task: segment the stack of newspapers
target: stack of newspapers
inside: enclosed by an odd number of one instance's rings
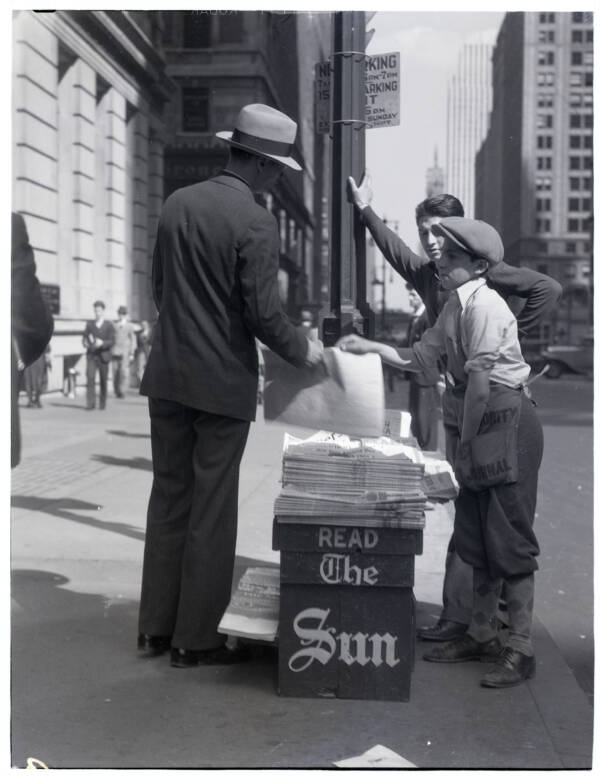
[[[385,437],[375,439],[357,438],[324,432],[319,432],[306,439],[300,439],[286,433],[284,438],[281,492],[275,501],[274,513],[279,523],[321,523],[362,526],[374,525],[401,528],[424,528],[424,511],[427,500],[422,484],[425,466],[414,458],[415,448]]]

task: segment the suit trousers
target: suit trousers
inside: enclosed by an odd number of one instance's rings
[[[127,355],[118,355],[112,357],[113,381],[114,392],[116,397],[122,397],[129,387],[129,378],[130,372],[129,359]]]
[[[109,364],[103,361],[99,355],[88,353],[86,367],[87,393],[87,404],[88,408],[94,408],[96,401],[96,394],[95,383],[97,370],[99,373],[100,383],[99,398],[100,408],[104,408],[106,403],[107,389],[107,384]]]
[[[148,507],[139,620],[139,633],[172,637],[172,646],[192,650],[210,649],[221,645],[225,638],[216,630],[231,596],[237,527],[239,468],[250,426],[250,422],[204,412],[172,401],[150,397],[149,402],[153,467],[153,483]]]

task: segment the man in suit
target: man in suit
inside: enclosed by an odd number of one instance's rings
[[[21,454],[21,442],[18,403],[20,380],[20,373],[42,356],[53,334],[54,324],[52,315],[43,298],[39,282],[37,278],[33,250],[30,244],[24,219],[20,213],[13,212],[11,216],[11,343],[11,469],[19,465]]]
[[[125,393],[129,386],[130,364],[133,360],[135,352],[136,342],[134,327],[128,319],[127,307],[122,305],[118,309],[118,319],[114,324],[115,337],[113,346],[111,351],[113,372],[114,393],[117,398],[124,398]]]
[[[416,439],[420,448],[426,451],[433,451],[437,449],[438,441],[439,395],[437,386],[441,379],[440,375],[410,372],[408,377],[409,385],[408,407],[411,417],[411,433]],[[412,347],[420,338],[429,325],[424,304],[412,285],[407,284],[409,299],[409,304],[413,310],[413,315],[409,325],[407,336],[407,346]]]
[[[255,201],[252,193],[268,190],[286,168],[301,169],[291,156],[297,125],[289,117],[267,106],[254,103],[241,109],[234,130],[216,134],[231,145],[228,166],[215,178],[177,190],[165,201],[159,223],[153,262],[153,295],[159,315],[140,393],[149,396],[153,466],[153,483],[148,507],[139,622],[138,651],[142,656],[155,656],[171,650],[171,665],[181,667],[245,660],[243,648],[228,648],[217,627],[230,598],[236,541],[239,467],[250,425],[256,414],[258,362],[255,338],[295,366],[314,365],[322,359],[323,346],[293,326],[282,311],[277,280],[279,261],[279,234],[275,218]]]
[[[87,351],[86,366],[87,390],[87,410],[94,410],[96,403],[96,391],[95,387],[96,373],[99,374],[100,383],[99,406],[101,410],[105,409],[106,403],[108,370],[115,338],[114,324],[104,319],[105,309],[104,301],[98,300],[94,302],[95,320],[87,321],[83,336],[83,344]]]

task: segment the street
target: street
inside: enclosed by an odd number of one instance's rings
[[[547,441],[540,484],[537,529],[542,550],[537,585],[534,636],[538,666],[537,678],[513,690],[489,694],[477,684],[481,665],[476,662],[448,666],[421,662],[422,643],[418,643],[410,703],[278,698],[276,665],[267,657],[236,669],[213,667],[189,671],[173,670],[163,657],[147,663],[135,658],[135,637],[146,507],[152,476],[146,401],[133,391],[121,402],[109,396],[107,411],[86,412],[82,390],[75,400],[48,394],[42,410],[21,408],[24,460],[12,475],[12,764],[22,767],[31,755],[54,767],[322,767],[382,743],[422,768],[570,768],[591,766],[591,747],[593,662],[591,454],[592,382],[568,377],[558,381],[540,380],[536,389]],[[279,488],[283,426],[264,424],[260,406],[242,464],[236,575],[251,562],[276,562],[279,556],[271,548],[272,505]],[[448,509],[427,513],[423,555],[416,558],[415,590],[418,625],[439,610],[444,554],[451,523]],[[406,389],[402,382],[392,401],[400,404]]]

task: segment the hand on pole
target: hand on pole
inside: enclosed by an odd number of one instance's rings
[[[373,197],[373,193],[371,181],[371,177],[368,171],[365,172],[358,187],[353,177],[349,175],[347,182],[347,193],[349,201],[354,203],[357,208],[361,210],[370,205]]]

